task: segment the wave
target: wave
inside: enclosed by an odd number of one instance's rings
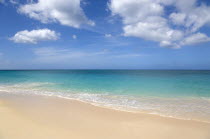
[[[30,83],[4,84],[0,84],[0,91],[9,93],[27,95],[37,95],[54,96],[67,99],[72,99],[90,103],[94,105],[112,108],[117,110],[121,110],[133,112],[144,112],[157,115],[182,119],[191,120],[207,121],[210,122],[210,98],[173,98],[155,97],[147,96],[141,97],[143,96],[121,95],[115,95],[108,92],[104,93],[98,92],[99,93],[94,93],[90,91],[91,90],[82,92],[81,91],[63,90],[49,88],[49,86],[55,86],[55,83],[45,82],[34,82]]]

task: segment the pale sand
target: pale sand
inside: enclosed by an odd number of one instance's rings
[[[17,96],[13,95],[3,96],[0,95],[0,139],[210,139],[210,124],[201,122],[186,120],[178,120],[178,119],[162,117],[148,114],[139,114],[119,111],[98,107],[82,102],[71,100],[61,99],[53,97],[25,96]]]

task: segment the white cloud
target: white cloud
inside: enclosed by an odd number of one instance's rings
[[[73,27],[78,28],[83,24],[94,25],[94,22],[88,19],[87,18],[84,13],[84,12],[80,6],[80,0],[38,0],[38,2],[36,3],[29,3],[25,5],[20,6],[18,10],[20,13],[28,15],[29,17],[40,21],[43,23],[47,23],[58,22],[62,25],[70,26]]]
[[[105,37],[110,38],[108,37],[112,37],[112,35],[110,34],[105,34]]]
[[[72,36],[73,39],[77,39],[77,36],[76,35],[72,35]]]
[[[152,2],[151,2],[148,0],[111,0],[111,4],[109,6],[112,11],[113,15],[118,14],[123,17],[123,22],[126,24],[130,24],[138,22],[148,16],[154,15],[153,16],[162,14],[163,12],[163,7],[159,4]]]
[[[171,13],[170,18],[171,16],[171,19],[174,24],[178,24],[188,29],[189,31],[194,32],[198,31],[201,27],[205,25],[210,23],[210,6],[208,6],[203,4],[200,6],[194,6],[190,9],[184,10],[186,9],[183,9],[178,12]]]
[[[134,36],[143,38],[147,40],[158,41],[158,42],[162,42],[166,41],[171,42],[180,40],[183,36],[183,32],[182,32],[178,30],[174,30],[168,27],[168,26],[165,19],[157,16],[158,17],[149,17],[143,21],[135,24],[131,24],[124,26],[125,36]]]
[[[122,18],[124,34],[126,36],[132,36],[142,38],[148,40],[159,42],[161,46],[164,46],[178,48],[188,43],[182,43],[187,40],[189,36],[196,34],[199,30],[199,29],[205,25],[210,24],[210,6],[204,5],[206,4],[197,5],[196,0],[110,0],[109,4],[108,4],[113,16],[114,15],[118,15]],[[209,38],[204,33],[200,39],[199,37],[194,37],[193,43],[198,43],[202,42],[209,41],[206,37]],[[174,11],[165,11],[170,6],[176,7]],[[206,36],[204,40],[202,39]]]
[[[193,34],[185,38],[182,43],[184,44],[182,45],[193,45],[194,44],[206,42],[210,41],[210,37],[209,37],[204,34],[200,33],[195,33],[197,34]]]
[[[17,32],[14,36],[9,39],[13,41],[16,43],[30,43],[35,44],[40,41],[55,40],[57,40],[59,37],[59,33],[56,33],[55,31],[47,29],[40,29],[36,30],[30,30],[32,31],[25,30]]]
[[[170,16],[170,18],[174,24],[178,25],[182,25],[185,24],[186,14],[182,13],[172,13]]]

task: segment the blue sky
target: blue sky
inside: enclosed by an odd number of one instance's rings
[[[0,69],[210,69],[210,2],[206,0],[127,0],[35,0],[0,0]]]

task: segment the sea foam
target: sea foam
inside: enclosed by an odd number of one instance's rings
[[[178,98],[164,97],[152,97],[147,96],[147,97],[127,95],[114,95],[109,92],[102,92],[104,93],[98,92],[99,93],[91,92],[90,90],[82,92],[67,90],[62,90],[49,88],[47,87],[56,85],[55,83],[45,82],[33,82],[29,83],[5,84],[0,84],[0,91],[9,93],[13,94],[28,95],[35,95],[54,96],[67,99],[72,99],[90,103],[94,105],[111,108],[113,109],[134,112],[143,112],[163,116],[189,120],[196,120],[210,122],[210,99],[205,97],[199,98],[182,98],[176,97]]]

